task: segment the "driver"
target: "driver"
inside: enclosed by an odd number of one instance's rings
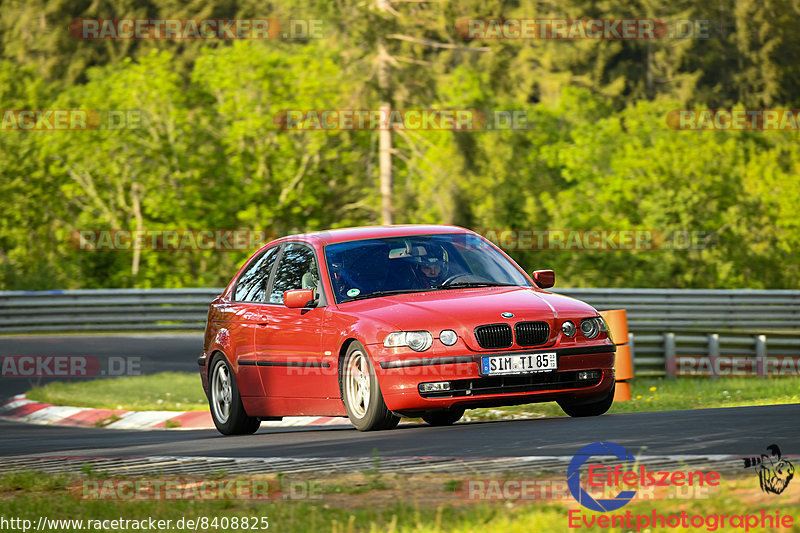
[[[423,288],[438,287],[446,279],[449,268],[447,257],[443,249],[438,246],[425,246],[426,254],[414,257],[414,273],[417,280]]]

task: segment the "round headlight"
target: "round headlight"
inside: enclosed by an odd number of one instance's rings
[[[600,331],[600,326],[596,318],[588,318],[582,320],[580,328],[584,336],[588,339],[592,339],[596,337]]]
[[[410,332],[406,332],[406,343],[411,350],[419,351],[423,351],[429,348],[432,343],[432,335],[426,331],[414,331]]]
[[[571,321],[565,321],[562,325],[562,331],[565,335],[569,337],[573,337],[574,336],[576,332],[576,328],[575,324]]]
[[[450,346],[454,345],[457,341],[458,337],[455,331],[451,330],[443,330],[440,334],[439,339],[444,345]]]

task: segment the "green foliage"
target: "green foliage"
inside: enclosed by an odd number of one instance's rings
[[[799,108],[797,7],[787,0],[593,2],[574,0],[562,3],[453,1],[445,3],[389,2],[387,10],[377,3],[294,1],[271,4],[242,0],[179,3],[137,0],[68,3],[36,0],[5,3],[0,23],[0,93],[3,109],[66,109],[133,110],[146,118],[140,127],[111,130],[38,132],[0,131],[0,191],[5,209],[0,221],[0,289],[222,286],[252,250],[81,251],[70,236],[75,229],[248,229],[274,235],[379,222],[377,131],[284,131],[276,120],[287,109],[373,109],[386,97],[396,109],[443,108],[525,111],[528,128],[496,131],[395,131],[393,136],[396,221],[402,223],[454,223],[480,230],[647,229],[669,237],[691,231],[704,237],[693,249],[626,251],[508,250],[526,269],[555,268],[562,286],[600,286],[800,288],[800,216],[800,153],[795,132],[693,132],[668,129],[665,118],[670,111],[690,107]],[[253,17],[322,19],[324,38],[283,41],[78,41],[68,34],[69,21],[80,17],[145,18]],[[454,22],[467,17],[573,17],[709,19],[709,39],[541,41],[490,40],[466,42],[456,35]],[[380,45],[389,56],[390,95],[381,94],[375,65]]]

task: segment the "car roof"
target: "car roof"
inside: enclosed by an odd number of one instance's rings
[[[299,240],[315,242],[323,246],[335,243],[366,239],[418,235],[445,234],[474,234],[471,230],[456,226],[440,225],[392,225],[356,227],[336,229],[286,236],[276,240],[272,244],[287,241]]]

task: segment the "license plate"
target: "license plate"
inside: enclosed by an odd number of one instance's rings
[[[557,360],[556,353],[539,353],[535,354],[525,354],[486,356],[482,358],[482,374],[487,375],[497,375],[518,374],[553,371],[557,370]]]

